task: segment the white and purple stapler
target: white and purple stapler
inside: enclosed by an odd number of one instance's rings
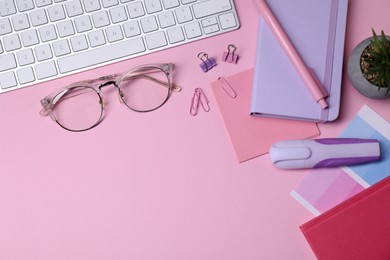
[[[352,165],[377,161],[380,159],[380,146],[378,140],[372,139],[344,138],[326,138],[322,139],[313,139],[291,140],[281,141],[273,144],[270,149],[270,156],[271,160],[277,167],[285,169],[320,168],[325,167],[334,167]]]

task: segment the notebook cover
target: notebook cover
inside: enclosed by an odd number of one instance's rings
[[[307,66],[312,68],[329,95],[327,100],[330,108],[323,110],[310,94],[297,72],[272,32],[261,17],[259,21],[258,35],[254,78],[251,105],[251,114],[256,115],[315,121],[333,121],[338,117],[340,105],[343,57],[348,0],[298,0],[294,1],[284,0],[268,0],[267,2],[276,17]]]
[[[301,226],[302,231],[318,259],[346,260],[350,259],[357,260],[379,260],[390,259],[390,176],[364,190],[319,216],[306,223]]]
[[[312,122],[295,121],[272,118],[253,117],[248,113],[250,105],[251,92],[253,73],[253,69],[249,69],[224,78],[225,82],[218,80],[211,83],[211,88],[230,139],[236,155],[239,162],[243,162],[261,155],[268,153],[271,144],[282,139],[296,139],[314,137],[319,135],[319,131],[317,125]],[[221,87],[224,83],[229,85],[237,95],[234,99],[229,96],[232,92],[227,89],[228,93]]]

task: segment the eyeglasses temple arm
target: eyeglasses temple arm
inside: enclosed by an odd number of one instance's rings
[[[127,80],[139,78],[146,78],[160,84],[161,85],[167,87],[169,87],[169,83],[155,78],[147,75],[139,74],[141,75],[131,75],[124,78],[123,80]],[[171,90],[176,92],[180,92],[182,88],[181,87],[177,85],[172,83],[171,86]]]

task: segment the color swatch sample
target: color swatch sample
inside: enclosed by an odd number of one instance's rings
[[[390,175],[390,124],[367,106],[364,106],[341,134],[340,137],[347,138],[371,138],[376,139],[380,142],[381,150],[381,160],[377,162],[367,164],[357,165],[349,167],[316,169],[311,170],[290,194],[311,212],[315,215],[319,215],[368,187]]]

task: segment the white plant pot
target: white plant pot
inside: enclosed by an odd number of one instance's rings
[[[360,64],[361,56],[363,52],[371,42],[374,37],[369,37],[361,42],[355,47],[350,56],[348,62],[348,76],[353,87],[359,92],[363,95],[369,98],[374,99],[385,99],[390,98],[390,94],[386,95],[385,94],[387,90],[386,88],[381,88],[378,92],[378,87],[372,84],[363,76]],[[390,40],[390,36],[387,36],[387,39]]]

